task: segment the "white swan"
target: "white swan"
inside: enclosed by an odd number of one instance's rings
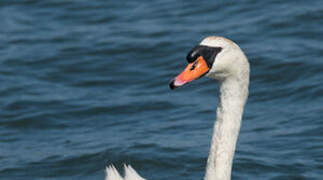
[[[220,85],[219,102],[217,109],[217,119],[215,123],[214,128],[209,155],[207,162],[206,173],[204,179],[207,180],[230,180],[231,176],[232,163],[241,122],[244,107],[248,96],[249,76],[249,64],[245,55],[239,47],[232,41],[222,37],[214,36],[206,38],[198,45],[190,51],[187,57],[188,65],[183,72],[170,82],[171,89],[181,86],[195,79],[205,75],[210,78],[218,80]],[[107,176],[105,180],[146,180],[139,176],[131,166],[125,166],[125,176],[123,179],[112,165],[106,169]]]

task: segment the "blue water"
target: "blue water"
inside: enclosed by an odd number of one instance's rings
[[[251,75],[250,94],[244,115],[233,166],[232,180],[320,180],[323,175],[323,60],[323,2],[318,0],[306,1],[258,1],[252,0],[200,1],[153,1],[47,0],[0,0],[1,27],[0,32],[0,179],[9,180],[21,179],[40,180],[104,179],[104,167],[113,163],[121,171],[123,163],[130,163],[144,178],[157,180],[170,179],[184,180],[203,179],[217,103],[217,82],[203,78],[175,91],[170,91],[167,83],[187,65],[185,58],[188,51],[206,36],[219,35],[233,40],[244,50],[251,64]]]

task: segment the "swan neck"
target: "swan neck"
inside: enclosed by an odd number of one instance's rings
[[[207,162],[207,166],[206,171],[205,180],[230,180],[231,176],[232,163],[239,132],[244,107],[247,99],[248,93],[249,76],[244,76],[247,78],[229,78],[221,82],[220,83],[219,103],[217,109],[217,119],[214,125],[213,135],[211,143],[210,152]]]

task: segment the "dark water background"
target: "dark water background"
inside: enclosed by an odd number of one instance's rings
[[[184,68],[186,53],[207,35],[219,35],[227,37],[238,43],[249,58],[252,70],[249,101],[246,107],[233,167],[232,179],[239,180],[316,180],[323,179],[323,37],[323,0],[258,1],[254,0],[188,1],[181,0],[177,1],[163,0],[156,1],[72,0],[0,0],[0,179],[9,180],[14,179],[41,180],[104,179],[104,166],[114,163],[120,170],[123,163],[130,163],[144,178],[156,180],[171,179],[182,180],[203,178],[217,102],[217,86],[215,81],[204,78],[176,91],[169,91],[168,81]]]

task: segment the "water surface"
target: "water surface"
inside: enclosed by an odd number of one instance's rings
[[[203,78],[175,91],[169,91],[168,81],[182,70],[186,64],[185,57],[187,52],[206,36],[217,35],[228,37],[240,45],[249,59],[251,66],[250,96],[245,111],[233,167],[232,179],[269,180],[318,180],[323,178],[323,139],[322,135],[323,99],[323,45],[323,4],[320,0],[304,1],[256,1],[252,0],[234,1],[147,1],[51,0],[47,1],[33,0],[1,0],[0,5],[1,27],[0,36],[0,179],[62,180],[77,179],[104,179],[104,167],[112,163],[121,169],[123,163],[129,163],[144,177],[155,180],[170,179],[182,180],[203,178],[213,123],[216,118],[217,92],[218,87],[215,81]]]

